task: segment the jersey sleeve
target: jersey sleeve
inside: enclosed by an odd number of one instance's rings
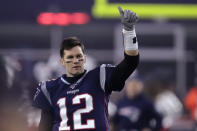
[[[109,89],[108,86],[110,84],[108,84],[110,81],[111,75],[115,67],[114,65],[108,64],[102,64],[100,67],[100,81],[101,87],[105,92],[110,93],[111,93],[111,90],[107,90]]]
[[[36,93],[35,93],[32,105],[35,107],[45,110],[50,111],[52,110],[52,106],[49,94],[46,86],[46,82],[41,82],[38,86],[36,90]]]
[[[119,65],[113,66],[107,65],[105,69],[106,71],[106,90],[108,90],[108,92],[116,91],[120,91],[124,88],[125,82],[127,79],[134,71],[137,67],[139,62],[139,54],[136,56],[130,56],[126,54],[125,55],[124,59],[118,64]]]

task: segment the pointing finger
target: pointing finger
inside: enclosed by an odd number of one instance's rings
[[[118,9],[121,16],[123,16],[124,15],[124,11],[123,10],[119,5]]]

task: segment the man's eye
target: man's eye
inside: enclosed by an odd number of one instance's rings
[[[82,55],[78,55],[75,57],[80,58],[82,57]]]
[[[67,59],[73,59],[75,57],[71,56],[68,56]]]

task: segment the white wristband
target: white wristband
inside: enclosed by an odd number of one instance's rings
[[[124,29],[123,28],[122,34],[123,32],[123,38],[124,46],[125,50],[137,50],[138,49],[138,45],[135,29],[131,30],[133,31],[128,31]]]

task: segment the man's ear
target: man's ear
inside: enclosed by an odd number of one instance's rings
[[[64,66],[64,62],[63,58],[60,58],[60,62],[62,66]]]
[[[84,57],[84,63],[86,63],[87,56],[85,54]]]

